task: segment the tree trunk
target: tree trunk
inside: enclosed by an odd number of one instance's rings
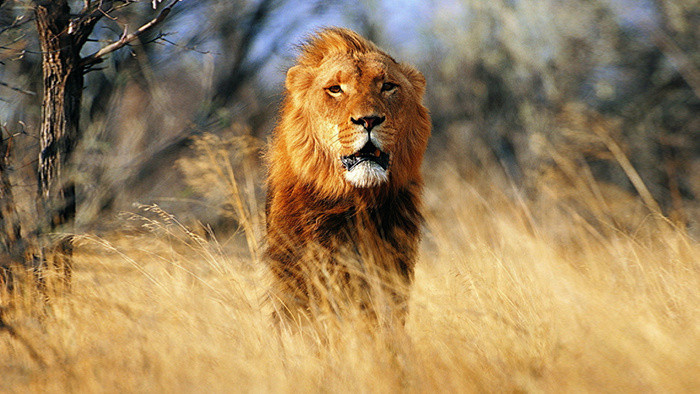
[[[0,132],[0,292],[2,287],[8,289],[12,288],[13,277],[12,270],[16,266],[24,263],[26,256],[24,256],[25,248],[21,233],[20,221],[17,213],[8,173],[8,162],[10,139],[5,139],[4,135]]]
[[[79,121],[83,84],[83,72],[79,53],[83,43],[76,42],[70,18],[70,10],[66,0],[38,2],[35,10],[38,30],[42,51],[43,90],[42,118],[40,134],[40,149],[38,175],[40,214],[45,215],[43,230],[66,230],[65,226],[71,224],[75,216],[76,209],[75,198],[75,186],[68,167],[70,158],[80,137]]]
[[[44,234],[56,232],[71,232],[76,213],[76,191],[73,174],[70,167],[70,159],[80,137],[79,124],[84,72],[81,62],[80,51],[94,24],[87,26],[76,18],[72,18],[67,0],[36,1],[35,13],[38,33],[42,51],[43,94],[42,117],[40,132],[40,152],[38,162],[38,195],[37,207],[39,218],[38,234],[40,234],[41,258],[45,265],[48,258],[67,283],[70,277],[70,271],[72,251],[72,237],[64,236],[57,242],[46,238]]]

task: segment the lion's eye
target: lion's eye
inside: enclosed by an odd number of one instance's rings
[[[394,83],[388,82],[384,82],[381,88],[382,93],[383,92],[386,92],[393,91],[398,85]]]
[[[334,95],[338,95],[343,92],[342,87],[341,89],[340,85],[333,85],[325,89],[331,94]]]

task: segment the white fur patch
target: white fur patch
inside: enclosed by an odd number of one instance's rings
[[[356,187],[363,188],[375,187],[383,183],[388,181],[388,172],[376,163],[369,161],[365,161],[358,164],[350,171],[345,171],[345,179]]]

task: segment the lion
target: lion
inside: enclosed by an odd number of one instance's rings
[[[422,102],[426,84],[424,77],[412,66],[398,62],[371,42],[350,30],[342,28],[327,28],[316,33],[300,46],[300,54],[286,75],[284,100],[277,126],[273,132],[266,156],[268,166],[266,212],[267,243],[265,256],[272,274],[271,296],[276,316],[298,321],[316,313],[328,312],[340,314],[351,305],[374,316],[405,321],[408,298],[420,238],[422,177],[420,168],[431,131],[430,115]]]

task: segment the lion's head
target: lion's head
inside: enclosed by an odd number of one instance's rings
[[[420,182],[420,167],[430,132],[430,120],[426,108],[421,104],[426,84],[423,76],[411,66],[399,63],[372,43],[347,29],[331,28],[320,31],[301,46],[301,52],[294,66],[289,69],[286,80],[286,97],[281,120],[275,134],[272,148],[270,152],[271,178],[294,176],[302,181],[316,186],[318,190],[330,196],[338,196],[357,189],[398,188],[412,181]]]

